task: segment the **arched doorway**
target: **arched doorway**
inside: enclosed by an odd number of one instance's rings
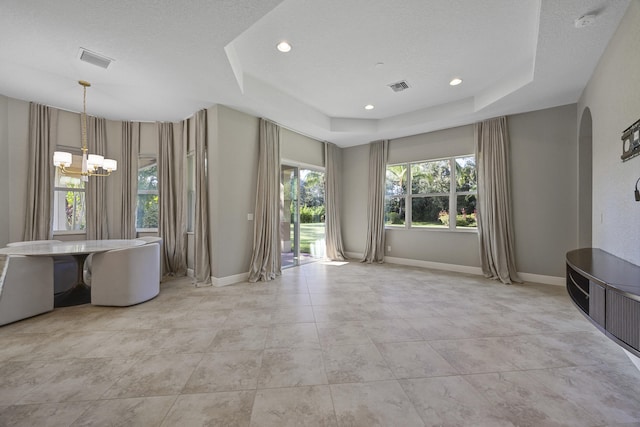
[[[592,154],[593,150],[592,131],[592,115],[588,107],[583,111],[580,123],[578,139],[578,247],[592,247],[592,173],[593,161]]]

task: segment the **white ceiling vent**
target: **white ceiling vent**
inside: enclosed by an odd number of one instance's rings
[[[400,92],[409,88],[409,86],[407,82],[403,80],[403,81],[398,82],[391,84],[387,85],[395,92]]]
[[[80,47],[79,59],[83,61],[102,68],[107,69],[113,60],[107,57],[88,50]]]

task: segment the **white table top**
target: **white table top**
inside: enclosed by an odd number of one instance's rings
[[[147,242],[135,239],[130,239],[122,240],[113,239],[109,240],[98,240],[70,241],[58,242],[54,241],[30,245],[7,247],[0,249],[0,254],[15,255],[38,255],[45,256],[64,255],[85,254],[101,252],[116,249],[123,249],[143,245]]]

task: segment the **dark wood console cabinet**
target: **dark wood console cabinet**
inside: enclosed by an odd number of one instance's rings
[[[585,248],[568,252],[566,258],[566,285],[568,293],[577,307],[594,325],[611,339],[636,356],[640,358],[640,266],[635,265],[600,249],[592,248]]]

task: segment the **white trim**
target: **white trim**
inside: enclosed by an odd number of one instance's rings
[[[410,259],[385,256],[384,260],[389,263],[394,264],[449,271],[479,275],[483,275],[481,267],[477,267],[453,264],[433,262],[429,261]],[[518,274],[525,283],[536,283],[560,286],[565,286],[566,280],[564,277],[560,277],[518,272]],[[363,253],[347,252],[344,254],[352,260],[358,260],[363,258]]]
[[[442,263],[419,260],[385,256],[385,262],[395,264],[441,270],[478,275],[482,275],[482,271],[480,267],[476,267],[461,265]]]
[[[528,283],[536,283],[561,286],[566,286],[566,277],[561,277],[541,275],[530,273],[517,272],[521,279]]]
[[[243,282],[247,281],[249,276],[249,272],[245,272],[247,273],[242,273],[230,276],[222,277],[223,278],[218,278],[211,276],[211,282],[213,286],[220,287],[231,285],[236,283]]]

